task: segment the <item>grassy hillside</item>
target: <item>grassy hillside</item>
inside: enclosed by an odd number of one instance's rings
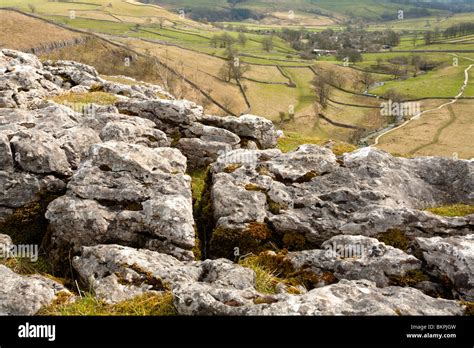
[[[63,41],[69,41],[83,37],[83,35],[64,29],[58,27],[15,12],[0,10],[0,29],[1,35],[0,46],[8,47],[13,49],[26,50],[34,48],[43,47],[47,46],[52,43]],[[17,28],[22,28],[21,32]]]
[[[385,1],[365,0],[358,2],[337,0],[307,1],[249,1],[236,5],[265,15],[257,21],[246,24],[245,42],[239,42],[239,33],[224,27],[201,23],[191,20],[188,12],[179,14],[179,9],[213,5],[214,9],[228,9],[227,0],[162,1],[159,6],[121,0],[62,2],[15,0],[3,0],[4,6],[15,6],[28,13],[58,23],[61,27],[10,11],[1,11],[3,29],[0,39],[2,46],[27,50],[38,46],[79,37],[88,37],[87,42],[68,45],[64,48],[43,53],[43,58],[76,60],[93,65],[105,76],[124,75],[163,85],[179,98],[186,98],[203,105],[209,114],[233,114],[252,113],[264,116],[272,120],[282,129],[307,138],[334,139],[358,143],[361,138],[371,142],[392,120],[381,115],[380,108],[387,93],[397,93],[406,99],[433,98],[421,101],[423,111],[443,103],[435,98],[452,98],[458,94],[464,81],[464,72],[474,54],[465,50],[474,50],[474,34],[450,39],[441,38],[428,46],[424,41],[422,32],[437,27],[444,28],[454,23],[462,23],[474,18],[474,14],[461,14],[447,17],[435,16],[420,19],[371,23],[377,16],[397,9],[399,5],[389,4]],[[314,32],[330,28],[336,31],[344,30],[343,22],[359,12],[371,19],[364,23],[367,30],[384,30],[391,27],[402,34],[400,44],[387,51],[362,54],[363,60],[345,67],[332,56],[308,59],[302,59],[299,51],[277,36],[273,36],[273,47],[267,51],[261,43],[269,38],[268,29],[275,30],[307,22],[306,30]],[[408,127],[381,137],[379,146],[396,153],[457,152],[463,156],[474,156],[474,146],[466,139],[445,136],[467,121],[461,117],[453,118],[446,108],[422,117]],[[213,37],[225,35],[234,39],[234,53],[245,70],[240,79],[227,81],[223,78],[222,69],[227,63],[227,49],[219,44],[213,44]],[[317,97],[312,83],[317,71],[335,73],[339,84],[331,88],[329,104],[324,108],[316,102]],[[418,55],[433,66],[425,72],[419,72],[411,62]],[[452,107],[455,114],[468,110],[474,101],[467,99]],[[394,76],[392,71],[401,57],[406,61],[404,76]],[[467,74],[471,77],[464,91],[466,97],[474,96],[472,70]],[[23,31],[12,30],[12,23],[22,23]],[[365,82],[368,71],[371,83],[367,96]],[[130,66],[124,65],[124,59],[130,55],[134,57]],[[417,140],[409,139],[411,127],[415,128]],[[458,55],[459,65],[453,66],[453,53]],[[289,10],[294,12],[293,20],[288,19]],[[77,29],[79,33],[66,28]]]

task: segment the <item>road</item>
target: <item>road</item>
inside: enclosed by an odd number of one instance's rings
[[[459,93],[450,101],[439,106],[438,107],[426,110],[418,114],[396,127],[392,127],[384,131],[375,138],[373,144],[369,147],[374,147],[379,145],[380,139],[384,136],[392,132],[400,129],[405,127],[412,122],[418,119],[425,114],[434,111],[439,110],[447,106],[455,103],[461,98],[464,93],[464,91],[467,86],[469,82],[469,73],[470,69],[474,66],[474,64],[471,64],[464,70],[465,78],[464,82]],[[474,61],[473,59],[466,57],[459,57],[467,60]],[[458,57],[457,55],[453,54],[453,56]]]

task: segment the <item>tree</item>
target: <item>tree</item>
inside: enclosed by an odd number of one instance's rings
[[[240,60],[237,55],[238,54],[236,50],[229,47],[226,52],[227,60],[220,69],[217,75],[226,82],[230,82],[233,79],[237,81],[241,79],[246,72],[250,70],[250,66],[246,64],[242,64]]]
[[[393,75],[395,80],[399,79],[401,77],[406,75],[407,73],[407,72],[406,68],[403,68],[402,64],[395,62],[393,62],[390,71]]]
[[[264,38],[261,43],[264,50],[268,52],[272,51],[274,47],[273,38],[274,37],[268,36]]]
[[[378,57],[377,56],[376,63],[378,68],[380,68],[382,64],[383,60],[382,58]]]
[[[433,35],[432,31],[426,31],[424,35],[425,44],[427,45],[431,44],[433,39]]]
[[[220,36],[220,40],[223,48],[227,48],[233,45],[234,44],[236,40],[235,41],[234,37],[227,33],[225,33]]]
[[[337,59],[339,60],[343,60],[347,58],[351,62],[359,62],[363,60],[362,55],[358,50],[345,48],[347,49],[339,49],[336,54]]]
[[[417,42],[418,37],[418,33],[415,33],[413,37],[413,47],[415,47]]]
[[[368,72],[364,72],[361,77],[361,81],[363,84],[365,89],[363,90],[368,91],[370,87],[375,81],[371,73]]]
[[[247,38],[246,35],[242,32],[240,32],[238,36],[238,41],[241,46],[245,47],[247,42]]]
[[[328,104],[328,100],[330,97],[332,86],[334,83],[334,71],[319,70],[315,78],[313,79],[312,84],[315,89],[317,100],[322,107],[326,108]]]
[[[210,44],[212,47],[217,48],[219,44],[220,39],[219,36],[215,35],[213,35],[210,40]]]

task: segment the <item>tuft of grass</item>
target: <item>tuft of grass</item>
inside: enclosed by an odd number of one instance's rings
[[[405,287],[408,286],[413,286],[423,281],[427,281],[429,280],[429,276],[425,274],[422,270],[410,270],[403,276],[396,276],[390,277],[390,279],[393,285]]]
[[[93,91],[88,93],[69,93],[58,96],[50,99],[60,104],[65,104],[69,103],[74,104],[90,104],[92,103],[100,105],[110,105],[114,104],[117,100],[116,96],[110,93],[103,92],[97,91]]]
[[[391,229],[393,230],[389,230],[386,232],[381,234],[376,237],[379,241],[384,243],[387,245],[400,249],[404,251],[407,251],[410,241],[408,237],[407,237],[405,233],[397,229]]]
[[[134,85],[145,85],[145,83],[138,81],[134,81],[131,79],[125,78],[127,77],[117,76],[101,75],[100,77],[108,81],[122,84],[127,85],[133,86]]]
[[[296,150],[300,146],[306,144],[313,144],[322,146],[328,143],[327,139],[322,139],[318,137],[312,136],[302,135],[297,133],[291,132],[285,132],[285,136],[279,139],[277,147],[284,153],[290,152]],[[336,156],[339,156],[345,153],[351,152],[356,150],[358,148],[356,146],[348,143],[338,141],[333,145],[332,144],[331,149]]]
[[[291,263],[286,260],[286,253],[272,254],[263,252],[258,255],[252,255],[240,261],[239,264],[255,271],[256,277],[256,288],[258,292],[270,294],[276,293],[277,289],[277,285],[282,284],[286,287],[287,292],[293,294],[300,294],[301,287],[305,288],[309,290],[321,286],[335,283],[337,280],[332,272],[324,272],[318,275],[307,269],[296,271]]]
[[[205,168],[203,169],[199,169],[194,171],[190,173],[189,174],[192,180],[192,195],[195,206],[199,204],[201,202],[202,196],[204,192],[206,184],[206,179],[208,174],[208,170],[209,169]]]
[[[199,169],[194,171],[189,174],[192,180],[192,188],[193,208],[194,216],[200,216],[202,204],[203,204],[203,198],[206,190],[208,173],[208,167],[203,169]],[[193,251],[196,260],[201,260],[203,256],[202,253],[202,248],[203,246],[200,237],[199,228],[196,224],[195,228],[196,232],[195,245]]]
[[[282,282],[277,276],[277,269],[272,269],[261,263],[258,257],[254,256],[250,256],[238,262],[241,266],[252,269],[256,275],[256,290],[261,293],[268,294],[277,294],[277,284]]]
[[[18,274],[25,275],[42,274],[46,274],[51,273],[51,266],[47,260],[41,257],[39,257],[37,261],[33,261],[28,258],[20,258],[14,257],[16,258],[0,258],[0,264],[5,266],[9,268],[13,271]]]
[[[426,211],[430,212],[437,215],[448,217],[461,217],[469,215],[474,214],[474,205],[459,204],[455,204],[453,205],[443,206],[426,209]]]
[[[169,292],[162,294],[147,294],[128,300],[115,304],[108,304],[94,297],[92,293],[87,293],[72,303],[60,297],[50,306],[44,308],[37,314],[48,316],[171,316],[178,315],[173,303],[173,295]]]
[[[464,312],[465,317],[466,316],[474,316],[474,302],[461,301],[461,304],[467,307],[466,308]]]
[[[236,163],[235,163],[227,165],[224,169],[224,172],[230,174],[234,172],[241,167],[242,167],[242,164]]]
[[[356,146],[351,144],[341,142],[337,142],[331,149],[336,156],[340,156],[346,153],[349,153],[354,151],[358,148]]]
[[[284,153],[290,152],[296,150],[300,146],[304,144],[311,144],[322,145],[324,142],[324,140],[316,137],[309,136],[305,136],[297,133],[291,132],[285,132],[285,136],[278,139],[278,143],[277,147]]]

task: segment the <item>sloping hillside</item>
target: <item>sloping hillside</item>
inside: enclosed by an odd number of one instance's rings
[[[0,10],[0,31],[2,34],[0,37],[0,46],[26,51],[38,48],[46,48],[54,44],[63,43],[64,45],[76,43],[85,40],[85,35],[69,30],[61,28],[57,26],[38,19],[34,18],[12,11]]]

